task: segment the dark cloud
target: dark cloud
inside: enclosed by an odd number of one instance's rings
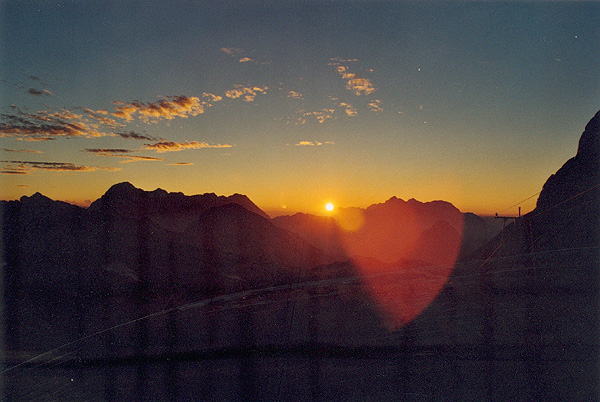
[[[139,140],[154,141],[160,140],[161,139],[157,138],[147,135],[137,133],[133,131],[128,131],[130,132],[118,132],[114,134],[123,138]]]
[[[11,174],[20,175],[24,175],[29,174],[29,172],[24,170],[0,170],[0,174],[6,174],[10,175]]]
[[[132,152],[136,152],[131,150],[125,149],[115,149],[110,148],[106,149],[84,149],[85,152],[95,153],[98,156],[109,157],[128,158],[120,162],[123,163],[128,163],[142,161],[164,161],[164,159],[155,157],[132,155],[128,153]]]
[[[80,172],[85,172],[99,170],[119,170],[113,168],[88,166],[75,164],[66,162],[49,162],[27,161],[10,161],[6,160],[4,161],[0,161],[0,163],[6,164],[3,169],[4,174],[27,174],[32,171],[38,170],[55,171]]]
[[[45,111],[40,111],[32,114],[28,114],[20,112],[17,114],[0,114],[0,137],[15,137],[33,140],[45,140],[52,137],[98,137],[106,135],[100,132],[94,127],[83,121],[81,115],[75,114],[67,110],[63,110],[53,113]]]
[[[48,96],[53,95],[50,91],[46,90],[39,90],[34,88],[30,88],[27,90],[27,94],[28,93],[35,96]]]
[[[125,149],[119,149],[105,148],[103,149],[86,149],[83,151],[87,152],[99,154],[111,154],[115,153],[117,154],[133,152],[131,150]]]
[[[26,141],[36,141],[34,142],[43,141],[52,141],[56,139],[52,137],[29,137],[24,139]],[[1,137],[2,137],[1,133],[0,136]]]
[[[33,153],[40,154],[44,153],[42,151],[32,150],[21,149],[17,150],[13,149],[3,148],[1,149],[6,152],[21,153]]]

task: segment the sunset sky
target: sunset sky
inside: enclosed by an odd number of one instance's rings
[[[325,213],[325,204],[363,207],[391,198],[450,201],[461,210],[484,214],[518,212],[507,208],[540,191],[546,179],[575,154],[579,135],[600,106],[600,2],[540,2],[244,1],[20,1],[0,0],[0,198],[13,199],[39,192],[51,198],[83,203],[100,197],[112,184],[125,181],[146,190],[161,188],[190,195],[209,192],[224,195],[243,193],[269,214],[302,212]],[[523,204],[524,213],[534,208],[536,197]]]

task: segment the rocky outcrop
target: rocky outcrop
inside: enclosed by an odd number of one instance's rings
[[[536,208],[528,217],[533,223],[532,236],[538,240],[534,246],[539,250],[573,247],[596,246],[600,243],[600,110],[586,126],[580,140],[576,156],[567,161],[555,174],[550,177],[544,185],[539,197]]]
[[[557,172],[550,177],[544,185],[537,202],[537,211],[541,212],[546,209],[551,208],[563,202],[567,202],[585,192],[595,192],[595,194],[590,194],[585,198],[593,197],[598,198],[598,186],[600,183],[600,110],[590,121],[586,126],[584,131],[580,139],[578,149],[576,156],[567,161]]]

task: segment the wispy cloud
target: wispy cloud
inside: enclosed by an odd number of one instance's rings
[[[347,89],[352,91],[358,96],[365,94],[367,95],[372,93],[376,90],[370,80],[359,76],[354,74],[353,77],[348,80],[346,86]]]
[[[102,167],[79,165],[71,163],[61,162],[49,162],[27,161],[0,161],[0,163],[5,164],[1,169],[0,173],[5,174],[29,174],[30,172],[39,170],[61,172],[89,172],[97,170],[103,170],[116,171],[121,169],[108,167]]]
[[[247,52],[242,49],[238,48],[233,48],[221,47],[221,52],[225,53],[234,58],[240,63],[266,64],[269,63],[261,62],[257,61],[256,59],[243,54]],[[249,52],[252,53],[254,52]]]
[[[207,107],[211,107],[213,103],[214,103],[218,102],[222,100],[222,96],[216,95],[211,93],[203,92],[202,96],[203,100],[203,105]]]
[[[43,110],[33,113],[21,111],[17,106],[12,105],[13,112],[0,114],[0,138],[6,137],[27,141],[48,141],[63,137],[89,138],[107,136],[120,137],[126,139],[143,140],[149,142],[164,141],[160,138],[125,129],[130,122],[139,121],[150,124],[203,114],[209,108],[226,97],[230,99],[240,99],[246,102],[253,102],[258,95],[267,93],[268,86],[248,86],[236,85],[221,95],[205,92],[198,96],[179,95],[175,96],[162,96],[156,101],[147,103],[136,100],[128,102],[118,100],[112,103],[115,108],[111,111],[103,109],[94,109],[82,107],[76,107],[71,110],[61,109],[57,111]],[[184,144],[178,149],[169,147],[169,151],[190,148],[227,147],[231,145],[212,145],[205,143],[189,142]],[[37,95],[44,94],[42,91],[31,88],[30,93]],[[237,49],[224,49],[225,53],[235,53]]]
[[[198,97],[188,97],[183,94],[178,96],[169,96],[152,103],[144,103],[137,101],[126,103],[119,101],[113,102],[116,106],[112,115],[131,122],[136,114],[144,123],[154,123],[162,119],[171,120],[177,117],[186,118],[189,116],[194,116],[204,113],[204,106]]]
[[[133,131],[128,131],[130,132],[116,132],[113,134],[122,138],[138,140],[155,141],[160,140],[160,138],[153,137],[148,135],[137,133]]]
[[[308,119],[314,119],[318,122],[322,124],[329,119],[333,118],[333,115],[336,109],[327,108],[323,108],[322,110],[316,111],[307,112],[303,110],[296,111],[296,114],[299,115],[294,122],[296,124],[302,125],[307,123]]]
[[[127,158],[119,163],[127,163],[143,161],[164,161],[164,159],[155,157],[131,155],[132,150],[127,149],[111,148],[100,148],[98,149],[85,149],[84,152],[94,153],[97,156],[110,157]]]
[[[336,57],[330,59],[332,63],[345,63],[358,62],[358,59],[355,58],[351,59],[346,59],[338,57]]]
[[[35,142],[52,141],[56,139],[52,137],[28,137],[26,138],[18,138],[18,140],[23,140],[33,142]],[[1,133],[0,132],[0,137],[4,136]]]
[[[193,163],[189,162],[178,162],[174,163],[170,163],[166,165],[175,166],[190,166],[194,165]]]
[[[85,121],[82,115],[76,114],[62,108],[59,112],[39,111],[32,114],[28,114],[20,112],[16,114],[0,114],[0,137],[15,137],[33,141],[42,141],[57,137],[87,137],[87,138],[104,136],[106,133],[100,132],[97,126],[92,125]]]
[[[187,142],[189,141],[183,142],[162,141],[157,143],[151,144],[146,144],[144,149],[153,150],[159,153],[167,152],[180,151],[187,149],[219,148],[231,148],[233,145],[225,144],[209,144],[205,142],[199,142],[195,141]]]
[[[29,174],[29,172],[25,170],[11,170],[7,168],[0,170],[0,174],[13,175],[24,175]]]
[[[241,85],[235,85],[234,88],[225,92],[225,96],[232,99],[236,99],[240,98],[246,102],[250,102],[254,101],[256,97],[260,94],[265,94],[269,88],[266,86],[262,87],[258,86],[249,87],[245,87]]]
[[[374,112],[378,113],[383,111],[382,102],[382,101],[378,99],[375,99],[368,103],[368,105],[369,109],[373,112]]]
[[[302,100],[303,98],[303,97],[302,93],[293,90],[289,90],[287,94],[287,97],[290,98]]]
[[[105,110],[96,110],[96,111],[86,108],[82,109],[86,115],[96,120],[101,124],[114,128],[120,127],[124,127],[124,124],[119,123],[115,120],[107,116],[109,113]]]
[[[338,105],[343,108],[347,116],[352,117],[356,116],[358,114],[358,110],[356,108],[349,104],[344,102],[342,102]]]
[[[18,149],[14,149],[2,148],[2,150],[6,152],[21,153],[26,153],[41,154],[44,152],[36,150]]]
[[[335,143],[332,141],[319,142],[317,141],[309,141],[303,140],[305,141],[300,141],[300,142],[295,144],[295,146],[314,146],[331,145]]]
[[[49,96],[54,95],[53,93],[47,90],[41,90],[33,88],[29,88],[27,91],[27,93],[28,93],[35,96]]]
[[[89,149],[89,148],[84,150],[84,152],[94,153],[101,156],[113,156],[116,154],[126,154],[132,152],[131,150],[125,149],[104,148],[100,149]]]
[[[230,48],[222,47],[220,50],[225,53],[231,55],[237,55],[242,53],[243,51],[242,49],[236,48]]]
[[[146,161],[151,161],[149,162],[158,161],[164,161],[164,159],[155,157],[142,156],[138,156],[132,155],[126,154],[128,155],[122,155],[122,157],[124,157],[129,158],[125,160],[120,162],[121,163],[128,163]],[[118,155],[114,155],[112,156],[116,156]]]
[[[346,80],[346,88],[358,96],[365,95],[369,95],[377,90],[370,79],[364,77],[357,73],[351,72],[347,63],[359,61],[356,59],[350,59],[332,58],[329,64],[335,67],[336,72],[341,75],[342,79]],[[368,71],[372,71],[370,68]]]

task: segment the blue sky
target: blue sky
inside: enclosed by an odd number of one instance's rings
[[[55,199],[81,202],[99,197],[112,184],[126,180],[149,191],[158,187],[189,194],[211,192],[221,194],[244,193],[267,211],[320,212],[327,201],[342,206],[365,206],[391,197],[448,200],[464,211],[493,214],[539,191],[546,178],[574,154],[584,125],[600,107],[599,3],[580,2],[392,2],[388,1],[216,2],[138,2],[4,1],[0,3],[1,35],[0,94],[1,189],[3,199],[12,199],[38,191]],[[533,208],[534,199],[523,207]]]

